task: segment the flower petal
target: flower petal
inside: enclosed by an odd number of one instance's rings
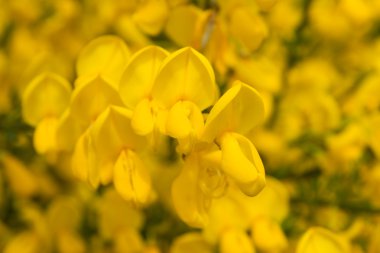
[[[233,87],[228,90],[218,101],[211,110],[206,121],[204,132],[202,138],[206,141],[210,142],[222,134],[227,131],[240,133],[241,134],[246,134],[264,119],[264,104],[262,99],[258,92],[253,88],[239,81],[235,81]]]
[[[94,159],[95,157],[93,147],[90,138],[89,131],[85,131],[79,138],[75,146],[74,151],[72,156],[71,165],[74,175],[81,180],[86,181],[89,179],[89,172],[94,165]],[[96,188],[98,184],[98,180],[92,180],[92,186]]]
[[[88,125],[89,124],[96,119],[98,115],[102,112],[110,105],[121,105],[122,103],[118,93],[109,83],[107,80],[100,76],[96,75],[94,76],[88,76],[78,79],[77,82],[80,83],[73,93],[71,103],[71,110],[74,115],[78,121],[82,122]]]
[[[165,0],[147,0],[145,1],[139,3],[141,3],[136,12],[132,15],[132,19],[143,32],[150,35],[157,35],[161,30],[166,20],[168,13],[168,8],[167,4]]]
[[[136,134],[133,130],[131,124],[131,117],[132,113],[128,109],[121,107],[111,106],[103,112],[93,124],[91,130],[91,135],[94,141],[94,146],[98,155],[102,157],[112,158],[116,159],[120,151],[125,148],[134,150],[135,151],[140,151],[146,147],[146,138]]]
[[[222,165],[222,169],[232,178],[243,193],[250,196],[256,196],[265,186],[265,171],[261,160],[257,151],[251,142],[245,137],[241,135],[233,133],[226,133],[221,137]]]
[[[57,149],[57,145],[56,132],[58,124],[58,119],[54,117],[46,117],[38,123],[34,133],[33,140],[34,147],[39,154],[44,154],[50,151],[58,150]]]
[[[73,114],[70,109],[67,109],[62,115],[59,120],[57,127],[56,134],[57,144],[57,148],[60,150],[69,151],[73,150],[77,141],[86,128],[86,126],[77,121],[74,117]]]
[[[133,151],[129,150],[123,150],[120,154],[114,166],[114,184],[116,189],[123,198],[135,204],[142,204],[146,203],[149,199],[151,192],[151,181],[149,173],[140,159]]]
[[[229,31],[230,29],[231,34],[237,38],[244,48],[250,52],[256,50],[261,44],[268,34],[268,29],[265,23],[259,14],[251,13],[245,8],[241,7],[237,7],[232,10],[229,26]]]
[[[199,20],[202,14],[202,10],[194,5],[183,5],[172,9],[169,14],[168,20],[165,29],[165,31],[169,38],[180,46],[188,46],[194,44],[194,38],[198,20]]]
[[[130,60],[122,76],[119,87],[120,95],[125,105],[131,109],[134,109],[141,100],[145,98],[149,98],[151,95],[152,87],[158,71],[161,66],[161,64],[168,55],[167,51],[159,47],[155,46],[148,46],[137,52],[133,56]]]
[[[147,99],[144,99],[138,103],[133,113],[132,118],[132,122],[131,120],[132,127],[137,134],[142,135],[146,135],[152,132],[154,128],[154,116],[152,110],[151,102]]]
[[[198,163],[196,159],[192,157],[188,157],[186,161],[182,170],[178,176],[174,181],[172,185],[172,198],[174,206],[180,218],[189,225],[193,227],[202,227],[206,224],[208,219],[207,212],[208,207],[210,203],[211,199],[206,197],[201,191],[198,185],[198,180],[199,168]]]
[[[24,120],[29,124],[35,126],[43,117],[52,116],[59,117],[64,111],[69,104],[70,100],[71,86],[65,79],[58,75],[51,73],[44,73],[37,76],[28,86],[24,92],[22,98],[22,111]]]
[[[110,80],[112,85],[116,88],[120,79],[122,73],[127,63],[130,54],[129,50],[124,41],[117,37],[108,35],[99,37],[93,40],[83,48],[78,58],[76,66],[77,74],[79,77],[84,76],[98,74],[106,77]]]
[[[233,228],[225,230],[222,234],[222,235],[220,243],[220,252],[223,253],[254,253],[256,252],[254,247],[250,239],[243,229],[238,229]]]
[[[302,237],[297,247],[296,253],[320,253],[324,252],[333,253],[346,253],[351,252],[349,249],[349,243],[340,236],[326,229],[318,227],[313,227],[308,230]]]
[[[202,234],[198,232],[190,232],[176,237],[170,249],[170,253],[195,253],[193,252],[202,253],[212,253],[213,249],[212,245],[207,242]]]
[[[185,138],[190,135],[190,134],[192,130],[192,126],[190,121],[188,117],[189,113],[189,111],[184,107],[182,102],[178,102],[170,109],[168,115],[166,125],[166,133],[170,136],[174,138],[180,139]]]
[[[158,74],[154,85],[152,94],[154,99],[157,100],[160,105],[167,109],[174,105],[178,100],[188,101],[192,102],[198,106],[201,111],[214,103],[218,95],[218,90],[215,81],[214,73],[210,64],[206,58],[198,52],[190,47],[186,47],[175,52],[166,58]]]

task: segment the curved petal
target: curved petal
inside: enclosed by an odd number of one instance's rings
[[[81,51],[76,64],[77,75],[80,77],[83,76],[98,74],[106,77],[111,80],[112,85],[116,88],[120,79],[121,75],[125,68],[130,54],[129,50],[124,41],[117,37],[108,35],[106,36],[102,36],[95,39],[88,43]]]
[[[262,216],[254,220],[251,230],[252,232],[252,238],[254,243],[257,248],[264,252],[283,252],[288,246],[288,242],[286,237],[283,232],[279,223],[266,216]],[[272,240],[268,240],[269,237]]]
[[[227,131],[232,132],[236,132],[242,134],[247,134],[254,127],[264,120],[264,103],[259,93],[253,88],[239,81],[235,81],[233,87],[231,88],[219,99],[210,112],[206,121],[204,132],[202,138],[206,141],[210,142],[222,134]]]
[[[159,47],[155,46],[148,46],[135,53],[130,60],[123,74],[120,82],[119,89],[120,95],[125,105],[131,109],[134,109],[141,100],[145,98],[149,98],[151,95],[152,87],[158,71],[161,66],[161,64],[168,55],[169,55],[167,51]]]
[[[251,142],[245,137],[241,135],[233,133],[225,133],[221,138],[222,164],[222,169],[232,178],[243,193],[250,196],[256,196],[265,186],[265,171],[261,160],[257,151]]]
[[[218,89],[215,83],[215,77],[211,65],[205,57],[195,50],[189,47],[186,47],[175,52],[165,59],[155,81],[152,94],[154,99],[165,108],[169,108],[175,104],[178,100],[188,101],[192,102],[198,106],[201,111],[214,103],[218,95]]]
[[[171,191],[173,203],[177,213],[181,219],[189,225],[193,227],[203,227],[207,223],[208,219],[207,211],[210,203],[211,199],[206,197],[201,191],[198,184],[198,180],[199,168],[197,159],[193,157],[188,157],[186,161],[182,170],[178,176],[173,182]]]
[[[297,247],[296,253],[328,253],[346,253],[350,252],[349,247],[349,243],[340,236],[326,229],[318,227],[314,227],[309,229],[302,237]]]
[[[142,135],[146,135],[152,132],[154,128],[154,120],[155,122],[154,115],[153,115],[151,102],[147,99],[144,99],[138,103],[133,113],[132,118],[132,122],[131,120],[132,127],[137,134]]]
[[[114,166],[113,175],[114,173],[114,184],[116,189],[123,198],[135,204],[143,204],[148,202],[151,192],[151,181],[150,176],[148,172],[140,158],[133,151],[129,150],[122,150]]]
[[[179,101],[170,109],[167,116],[166,129],[166,133],[170,136],[174,138],[180,139],[189,137],[191,135],[198,138],[203,130],[204,125],[204,121],[202,113],[196,105],[188,101]]]
[[[192,126],[190,121],[188,117],[189,113],[189,111],[184,107],[182,102],[178,102],[169,110],[167,118],[166,127],[166,133],[170,136],[174,138],[180,139],[188,137],[191,133],[192,129]]]
[[[136,134],[133,130],[131,124],[131,120],[132,112],[127,109],[122,107],[110,106],[101,114],[93,124],[91,129],[91,133],[96,151],[99,156],[106,156],[117,159],[117,156],[122,149],[130,149],[136,151],[140,151],[146,147],[146,138]]]
[[[4,247],[3,250],[4,253],[14,253],[21,252],[30,253],[39,252],[43,246],[43,242],[40,237],[38,233],[32,230],[25,230],[21,232],[20,232],[10,239]]]
[[[34,133],[33,140],[34,147],[37,152],[37,153],[42,154],[46,153],[50,151],[54,151],[57,150],[57,143],[56,132],[58,124],[58,119],[54,117],[46,117],[38,123]]]
[[[77,141],[86,128],[86,126],[81,124],[74,118],[73,114],[70,109],[67,109],[62,115],[59,120],[58,123],[56,132],[57,148],[60,150],[69,151],[73,150]]]
[[[151,35],[157,35],[161,30],[166,20],[168,13],[168,6],[166,0],[148,0],[141,2],[141,4],[132,16],[133,20],[144,33]]]
[[[29,198],[39,192],[39,186],[37,176],[28,168],[22,163],[14,157],[9,154],[3,151],[0,155],[0,162],[2,163],[2,167],[6,177],[7,177],[7,181],[10,189],[16,196],[25,197]]]
[[[202,14],[202,10],[194,5],[183,5],[172,9],[169,14],[165,29],[167,36],[177,44],[180,46],[188,46],[193,44],[195,39],[195,33],[197,29],[197,24]]]
[[[268,29],[265,23],[259,14],[251,13],[245,8],[241,7],[237,7],[232,10],[229,25],[229,30],[232,35],[236,37],[245,49],[251,52],[257,49],[268,35]]]
[[[195,253],[193,252],[200,253],[210,253],[214,252],[213,249],[212,245],[207,242],[202,234],[198,232],[191,232],[184,234],[177,237],[172,244],[170,250],[171,253]]]
[[[230,229],[225,230],[222,234],[220,244],[220,253],[254,253],[256,252],[254,247],[250,239],[246,233],[243,229],[230,228]]]
[[[72,157],[71,164],[74,176],[84,181],[89,180],[89,175],[90,167],[94,165],[94,159],[95,157],[93,147],[90,141],[90,137],[87,130],[81,135],[76,143]],[[94,183],[94,180],[92,184],[95,188],[98,184],[98,181],[96,179]]]
[[[96,119],[99,114],[103,111],[110,105],[121,105],[122,103],[118,93],[109,83],[107,80],[100,76],[97,75],[93,76],[87,76],[83,78],[78,79],[77,82],[80,83],[79,87],[74,90],[71,101],[71,110],[76,119],[88,125]]]
[[[28,86],[24,92],[22,98],[22,111],[24,120],[29,124],[35,126],[43,117],[52,116],[59,117],[70,103],[71,86],[67,80],[58,75],[51,73],[44,73],[37,76]]]

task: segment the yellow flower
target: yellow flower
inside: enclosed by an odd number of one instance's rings
[[[83,48],[77,60],[76,69],[78,77],[98,75],[103,78],[110,81],[108,82],[115,88],[117,88],[123,71],[125,69],[130,53],[128,48],[124,42],[118,37],[109,35],[99,37],[93,40]],[[78,88],[82,83],[76,83]]]
[[[192,48],[187,47],[179,50],[173,53],[165,59],[157,75],[152,91],[152,96],[157,105],[163,112],[163,119],[159,128],[163,130],[165,134],[184,142],[184,146],[191,146],[192,141],[200,135],[203,128],[203,118],[201,111],[213,105],[218,96],[218,90],[215,81],[213,70],[206,58]]]
[[[268,35],[268,29],[264,21],[258,13],[252,9],[247,6],[238,6],[231,9],[229,15],[229,20],[228,25],[229,33],[235,37],[240,47],[245,51],[250,52],[254,51],[259,48],[259,47]]]
[[[56,240],[58,252],[63,253],[82,253],[86,252],[86,249],[84,240],[77,234],[73,232],[63,231],[57,235],[57,239]]]
[[[251,231],[254,244],[257,248],[265,252],[281,252],[287,248],[288,244],[287,239],[284,234],[281,228],[279,223],[275,221],[268,217],[263,216],[258,218],[254,220]]]
[[[214,244],[220,242],[222,238],[224,233],[231,229],[236,230],[247,231],[251,222],[244,209],[245,208],[241,208],[241,203],[232,198],[229,197],[231,191],[239,191],[239,190],[229,186],[226,196],[221,198],[216,198],[213,202],[210,208],[209,213],[209,223],[203,229],[203,234],[207,241]],[[252,198],[247,198],[248,202]]]
[[[183,4],[174,7],[169,14],[165,29],[165,32],[170,39],[180,46],[190,46],[201,52],[212,63],[215,68],[221,75],[225,75],[228,67],[234,62],[234,55],[231,43],[228,39],[227,28],[223,18],[216,10],[203,10],[197,6],[190,4]]]
[[[302,16],[303,14],[302,10],[298,5],[297,0],[282,0],[278,1],[268,13],[268,25],[269,23],[271,33],[279,34],[281,37],[285,37],[287,39],[293,39],[296,29],[302,20]]]
[[[81,219],[82,207],[80,202],[72,196],[62,196],[55,199],[50,205],[47,212],[47,220],[50,230],[53,234],[56,241],[59,252],[66,253],[80,253],[85,252],[85,247],[84,240],[75,232],[79,227]]]
[[[198,157],[190,155],[185,162],[182,169],[180,173],[177,177],[173,182],[171,191],[173,203],[176,211],[180,218],[184,221],[191,226],[196,227],[203,227],[208,221],[208,217],[207,213],[210,206],[211,200],[211,196],[205,194],[200,186],[200,177],[201,169],[199,165]]]
[[[143,252],[144,248],[144,244],[142,236],[140,235],[138,231],[130,228],[126,229],[120,230],[114,235],[114,252],[127,253]]]
[[[120,95],[126,107],[133,110],[132,122],[132,126],[136,133],[143,135],[146,135],[152,132],[155,124],[154,106],[152,100],[152,89],[158,71],[164,59],[168,56],[168,52],[160,47],[152,46],[148,46],[135,53],[128,63],[127,67],[123,73],[119,88]]]
[[[206,242],[200,233],[194,232],[190,232],[192,233],[187,233],[180,236],[176,238],[171,246],[170,251],[172,253],[191,253],[195,252],[200,253],[211,253],[213,252],[213,248]]]
[[[250,239],[244,230],[236,229],[227,229],[222,235],[220,243],[220,252],[223,253],[255,253],[256,251]]]
[[[97,220],[100,234],[105,240],[113,239],[116,234],[120,231],[131,229],[137,231],[141,229],[144,221],[144,216],[139,211],[135,209],[126,201],[113,189],[109,188],[104,193],[101,197],[95,200],[95,207],[98,218]]]
[[[118,93],[116,89],[111,85],[111,81],[107,79],[103,76],[97,74],[93,75],[87,75],[80,77],[76,80],[76,87],[72,95],[71,99],[70,108],[71,112],[77,121],[88,126],[94,121],[95,121],[99,114],[103,112],[109,105],[122,105],[122,102]]]
[[[139,5],[133,14],[132,19],[141,30],[145,33],[151,35],[157,35],[161,30],[166,20],[168,13],[168,8],[166,0],[148,0],[139,3]]]
[[[204,13],[201,9],[193,5],[188,4],[184,5],[179,5],[172,9],[169,14],[165,29],[167,36],[177,44],[180,46],[193,46],[196,37],[197,27],[197,26],[201,19]]]
[[[36,177],[29,169],[25,167],[25,165],[12,156],[6,153],[2,153],[0,158],[5,170],[5,175],[7,176],[10,188],[15,194],[21,197],[28,197],[32,196],[38,192],[39,188],[38,182]]]
[[[226,92],[214,106],[207,118],[204,131],[202,135],[202,139],[208,142],[215,141],[220,146],[221,154],[221,167],[224,172],[229,175],[242,191],[248,195],[253,196],[259,193],[265,185],[265,171],[257,151],[253,145],[244,135],[248,133],[258,124],[263,120],[264,114],[264,107],[263,102],[258,92],[249,86],[237,80],[234,86]]]
[[[345,238],[341,236],[326,229],[318,227],[314,227],[316,228],[311,228],[303,235],[298,244],[296,252],[299,253],[323,253],[350,253],[349,242]]]
[[[6,253],[16,253],[20,252],[29,253],[36,253],[40,252],[41,248],[41,243],[40,239],[36,233],[32,231],[25,231],[18,234],[14,237],[11,240],[5,247],[3,252]]]
[[[204,131],[200,139],[206,143],[197,143],[189,154],[185,157],[183,169],[173,183],[172,190],[173,202],[179,216],[187,223],[193,226],[201,227],[207,223],[208,218],[207,214],[213,198],[223,196],[230,181],[239,187],[241,191],[250,196],[256,196],[265,185],[265,171],[260,158],[254,146],[244,135],[263,119],[264,112],[263,103],[256,91],[252,88],[239,82],[234,87],[227,91],[213,107],[207,119]]]
[[[23,117],[26,122],[31,125],[36,126],[36,128],[33,139],[35,148],[38,153],[44,153],[58,149],[57,148],[56,137],[56,133],[58,121],[59,118],[69,104],[71,91],[71,86],[64,78],[52,73],[43,73],[36,77],[28,86],[24,92],[22,99]]]
[[[149,199],[151,193],[150,176],[143,163],[137,153],[146,148],[146,139],[134,133],[131,124],[131,112],[125,108],[112,106],[101,113],[97,119],[81,137],[77,143],[74,153],[72,162],[74,170],[76,174],[89,181],[92,186],[97,187],[99,183],[108,184],[113,180],[116,189],[123,198],[136,204],[146,203]]]

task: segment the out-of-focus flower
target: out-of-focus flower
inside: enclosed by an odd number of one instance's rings
[[[130,119],[132,115],[130,111],[121,107],[109,107],[100,115],[85,134],[80,139],[77,144],[73,159],[74,168],[79,175],[83,175],[95,188],[100,184],[98,183],[107,184],[113,180],[115,186],[119,193],[126,199],[135,203],[146,203],[149,198],[151,189],[150,182],[150,176],[143,163],[137,154],[145,149],[146,140],[145,138],[135,134],[131,127]]]
[[[254,196],[258,194],[265,185],[265,172],[260,158],[254,146],[243,134],[248,132],[261,121],[264,114],[264,110],[262,101],[256,91],[252,88],[243,83],[237,82],[235,86],[230,89],[219,99],[210,112],[207,118],[201,139],[206,142],[193,150],[185,160],[184,167],[177,178],[173,183],[172,192],[174,204],[181,218],[194,226],[203,226],[207,218],[207,210],[212,199],[221,194],[223,195],[226,188],[230,182],[238,186],[241,191],[250,196]],[[211,144],[214,142],[218,145]],[[248,117],[253,114],[254,116]]]
[[[171,247],[170,252],[171,253],[187,253],[194,252],[205,253],[209,253],[213,252],[213,249],[210,244],[207,243],[204,239],[201,234],[196,232],[191,232],[193,233],[188,233],[180,236],[176,238]]]
[[[253,220],[252,231],[252,238],[255,246],[259,249],[266,252],[280,252],[284,251],[287,247],[288,243],[287,239],[278,222],[268,217],[260,217]]]
[[[5,170],[5,174],[7,177],[10,187],[15,194],[21,197],[29,197],[37,193],[39,189],[38,183],[35,175],[23,164],[15,158],[9,154],[3,153],[0,158]]]
[[[40,251],[41,249],[40,240],[36,234],[34,232],[30,231],[24,231],[12,238],[12,240],[6,245],[4,249],[4,253],[14,253],[19,252],[32,253],[36,253]]]
[[[115,36],[102,36],[93,40],[84,47],[78,57],[76,65],[76,69],[78,77],[89,76],[93,76],[97,75],[104,80],[108,80],[110,85],[117,89],[122,74],[126,66],[130,53],[128,48],[124,42],[119,38]],[[83,84],[82,82],[76,82],[76,86],[79,86]]]
[[[189,152],[194,144],[195,139],[199,138],[203,130],[204,123],[202,111],[214,104],[219,94],[217,88],[213,71],[211,66],[206,58],[192,48],[183,48],[173,53],[165,59],[157,75],[152,91],[152,96],[161,110],[161,119],[158,120],[159,128],[164,134],[175,138],[179,141],[182,152]]]
[[[252,253],[256,252],[248,236],[244,231],[237,229],[227,229],[222,235],[220,240],[220,252],[223,253],[230,253],[234,252],[241,253]]]
[[[314,227],[316,228],[311,228],[303,235],[298,244],[296,253],[316,253],[320,252],[333,253],[346,253],[350,252],[350,245],[348,241],[343,237],[326,229],[318,227]]]
[[[168,52],[160,47],[150,46],[151,47],[146,47],[135,53],[129,62],[127,67],[124,71],[119,87],[120,95],[126,107],[133,110],[132,123],[133,128],[139,135],[146,135],[152,132],[155,126],[155,121],[157,110],[153,103],[152,91],[157,73],[160,68],[163,61],[168,56]]]
[[[71,86],[64,78],[52,73],[45,73],[36,77],[25,90],[22,98],[23,116],[24,119],[27,123],[36,127],[34,134],[34,147],[38,153],[46,153],[57,149],[56,134],[58,120],[61,115],[69,104],[71,91]]]

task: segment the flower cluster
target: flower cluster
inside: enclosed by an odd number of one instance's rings
[[[83,1],[0,0],[0,251],[7,253],[57,252],[62,253],[104,252],[148,253],[233,252],[256,253],[287,252],[306,253],[380,253],[380,144],[380,67],[378,55],[380,51],[380,4],[375,0],[168,0]]]
[[[26,89],[22,100],[24,120],[37,127],[34,133],[34,145],[37,152],[42,154],[57,151],[72,152],[72,169],[78,177],[89,182],[94,187],[113,183],[116,189],[124,199],[137,205],[147,204],[152,197],[152,190],[150,170],[144,160],[163,152],[168,141],[174,142],[173,154],[182,168],[173,183],[172,191],[173,201],[178,213],[183,220],[194,226],[202,226],[205,222],[210,201],[214,198],[222,196],[229,186],[236,187],[249,196],[256,196],[265,187],[265,174],[263,164],[253,144],[244,135],[250,132],[264,117],[264,104],[256,90],[245,84],[238,81],[219,98],[219,94],[212,68],[207,59],[192,48],[183,48],[170,54],[165,50],[156,46],[145,47],[130,56],[127,46],[119,38],[111,36],[98,37],[84,48],[79,56],[76,66],[78,76],[72,93],[68,81],[52,73],[44,73],[36,77]],[[210,113],[201,113],[207,109]]]

